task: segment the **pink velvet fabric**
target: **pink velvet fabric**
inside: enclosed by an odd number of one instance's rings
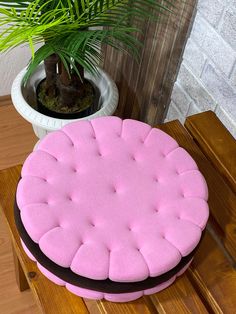
[[[74,273],[88,278],[102,280],[108,278],[114,281],[123,282],[141,281],[150,276],[157,276],[168,271],[179,263],[182,257],[188,255],[197,245],[207,221],[209,212],[207,203],[208,193],[205,181],[193,159],[176,141],[163,132],[144,123],[132,120],[122,120],[116,117],[103,117],[88,121],[81,121],[67,125],[60,130],[49,134],[40,143],[35,151],[29,155],[22,169],[22,176],[17,189],[17,202],[21,212],[21,219],[30,237],[38,244],[45,255],[60,266],[69,267]],[[68,290],[75,290],[69,286]]]
[[[68,290],[77,296],[89,299],[93,299],[98,300],[105,299],[112,302],[127,302],[135,300],[145,295],[148,295],[156,293],[166,288],[172,284],[176,279],[178,277],[184,273],[189,266],[191,264],[192,260],[178,272],[178,274],[174,276],[165,282],[160,284],[153,288],[135,292],[129,293],[117,293],[119,294],[105,293],[101,292],[82,288],[75,286],[62,280],[43,267],[40,263],[37,262],[25,245],[22,240],[21,242],[24,249],[29,258],[36,262],[39,269],[43,275],[53,282],[58,285],[63,286]]]

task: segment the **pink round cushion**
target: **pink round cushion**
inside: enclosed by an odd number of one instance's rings
[[[26,246],[23,241],[21,241],[23,248],[28,256],[31,260],[37,263],[37,266],[41,273],[57,285],[66,287],[67,290],[80,297],[85,298],[98,300],[105,299],[112,302],[127,302],[135,300],[143,296],[153,294],[158,292],[170,286],[175,280],[175,279],[183,274],[189,266],[191,264],[192,260],[185,265],[182,269],[169,279],[162,283],[152,288],[134,292],[128,293],[106,293],[94,290],[87,289],[76,286],[65,281],[61,279],[41,265],[34,257],[31,253]]]
[[[81,121],[67,125],[60,130],[49,134],[40,142],[36,151],[29,155],[22,169],[22,176],[17,189],[17,203],[21,212],[21,218],[27,232],[34,242],[38,243],[41,250],[47,257],[60,266],[69,268],[78,275],[97,280],[109,279],[120,282],[133,282],[160,275],[168,271],[177,265],[183,256],[188,255],[197,245],[207,221],[209,212],[207,202],[208,193],[205,181],[192,157],[167,134],[144,123],[133,120],[122,120],[116,117],[103,117],[88,121]]]

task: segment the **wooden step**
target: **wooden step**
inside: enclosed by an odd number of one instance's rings
[[[209,193],[209,204],[212,217],[211,219],[213,223],[215,231],[217,232],[223,243],[232,257],[236,260],[236,195],[225,181],[223,177],[220,175],[212,164],[205,156],[198,147],[191,136],[187,133],[183,126],[177,121],[169,123],[167,123],[161,126],[161,128],[177,140],[180,145],[186,149],[195,160],[204,176],[208,185]]]
[[[190,268],[187,272],[187,276],[194,287],[205,306],[209,312],[218,313],[234,313],[236,306],[236,272],[234,266],[234,262],[231,256],[236,257],[236,237],[235,233],[236,211],[236,196],[224,179],[217,171],[212,164],[210,160],[205,157],[196,144],[180,123],[176,121],[177,122],[164,124],[161,128],[176,139],[180,145],[188,151],[196,161],[208,184],[209,192],[209,204],[212,217],[209,222],[205,236]],[[225,129],[221,130],[224,134]]]
[[[212,111],[208,111],[203,114],[202,113],[191,116],[186,119],[185,126],[191,135],[193,136],[194,140],[201,149],[206,157],[210,160],[215,167],[216,171],[220,173],[226,180],[229,184],[232,190],[236,193],[236,141],[230,133],[224,126],[222,123]]]
[[[12,213],[16,186],[20,173],[21,166],[15,167],[0,171],[0,202],[5,215],[12,237],[16,238],[15,247],[17,255],[21,257],[21,262],[24,266],[24,274],[35,273],[34,278],[28,278],[29,284],[42,310],[48,314],[53,313],[107,313],[112,314],[141,313],[145,314],[154,313],[173,314],[180,313],[234,313],[236,308],[236,274],[232,257],[236,257],[235,226],[236,203],[235,194],[225,176],[217,171],[216,165],[211,160],[210,154],[206,157],[180,123],[175,121],[159,127],[172,136],[191,154],[198,164],[207,181],[209,188],[209,201],[211,213],[211,218],[206,233],[192,264],[189,269],[183,276],[179,277],[173,285],[162,291],[151,296],[146,296],[130,303],[112,303],[105,301],[93,301],[77,297],[70,293],[64,288],[55,285],[40,273],[36,266],[25,254],[20,244]]]

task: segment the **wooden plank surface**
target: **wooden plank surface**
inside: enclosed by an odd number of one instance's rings
[[[127,118],[132,118],[147,122],[154,126],[162,121],[167,110],[173,85],[175,81],[179,62],[186,41],[186,37],[197,0],[192,0],[184,1],[176,0],[174,9],[172,14],[167,17],[162,16],[160,23],[143,22],[140,26],[143,32],[138,35],[139,40],[145,45],[141,52],[141,59],[139,63],[128,55],[120,53],[110,47],[103,48],[104,56],[104,63],[103,67],[117,83],[120,95],[119,105],[117,113],[120,117]]]
[[[185,126],[205,155],[209,158],[217,170],[227,181],[231,187],[231,188],[236,194],[236,141],[230,133],[212,111],[206,112],[191,116],[186,119]]]
[[[145,314],[152,314],[156,313],[156,311],[153,305],[148,302],[143,298],[130,302],[126,303],[117,303],[111,302],[104,300],[94,301],[96,300],[89,300],[85,299],[85,302],[90,314],[136,314],[140,313]]]
[[[217,228],[221,231],[220,235],[225,246],[228,250],[232,257],[236,260],[236,196],[210,162],[206,158],[193,141],[191,136],[187,133],[183,126],[179,122],[175,121],[176,122],[167,123],[161,126],[161,128],[176,139],[180,145],[186,149],[195,160],[204,176],[208,185],[209,193],[209,203],[212,215],[215,219],[215,224],[220,228]]]
[[[2,212],[0,209],[0,314],[39,314],[38,308],[36,304],[31,291],[29,290],[22,293],[19,290],[16,283],[15,273],[12,252],[12,248],[10,239],[4,217]]]
[[[183,275],[176,279],[176,281],[170,286],[164,290],[155,294],[141,298],[135,301],[127,303],[113,303],[103,300],[99,301],[85,300],[85,302],[91,314],[107,314],[105,313],[114,314],[140,314],[146,314],[150,313],[155,314],[159,313],[163,314],[188,313],[202,313],[200,314],[208,313],[201,299],[198,294],[195,290],[192,284],[185,275]]]
[[[236,306],[236,274],[235,269],[232,264],[232,259],[226,258],[227,254],[222,246],[215,230],[209,227],[210,233],[207,231],[204,239],[194,259],[194,261],[187,273],[189,278],[193,285],[205,302],[205,306],[212,312],[217,313],[234,313]],[[209,192],[209,202],[211,213],[221,213],[222,220],[218,220],[221,227],[224,226],[224,235],[223,240],[230,253],[235,257],[235,234],[233,234],[234,227],[231,229],[235,225],[236,203],[235,195],[210,163],[201,152],[190,136],[179,122],[175,121],[161,126],[162,129],[177,140],[179,144],[187,150],[196,161],[208,184]]]
[[[73,295],[64,288],[56,285],[51,282],[39,272],[35,263],[29,260],[22,248],[20,243],[18,234],[14,223],[13,210],[14,195],[21,167],[19,166],[0,171],[0,193],[1,207],[3,210],[9,227],[11,231],[14,247],[16,251],[24,270],[25,274],[28,274],[27,279],[39,306],[43,312],[48,314],[53,313],[62,314],[67,314],[68,309],[71,314],[76,313],[87,313],[82,299]],[[183,276],[177,280],[176,284],[161,292],[164,299],[168,298],[168,302],[164,302],[158,305],[161,309],[161,313],[170,313],[170,304],[175,304],[180,309],[184,309],[188,308],[192,313],[195,313],[195,308],[201,310],[202,314],[206,312],[205,308],[200,298],[191,283]],[[114,314],[129,313],[140,313],[144,314],[157,313],[157,309],[158,299],[154,299],[146,297],[135,301],[121,304],[108,302],[104,300],[98,301],[84,300],[91,314],[104,313]],[[184,298],[183,291],[191,291],[191,300],[186,294]],[[35,276],[29,276],[30,273]]]
[[[88,313],[87,309],[82,299],[69,292],[63,287],[54,284],[38,271],[37,265],[27,257],[22,248],[16,227],[14,222],[13,209],[16,185],[18,181],[21,167],[16,167],[10,168],[7,170],[2,170],[0,173],[0,192],[1,208],[4,212],[13,242],[14,247],[25,273],[28,274],[27,278],[31,289],[37,301],[37,302],[43,313],[50,314],[59,314]],[[35,276],[29,276],[29,272],[35,274]]]
[[[59,300],[65,300],[66,304],[71,304],[72,308],[70,313],[75,313],[73,311],[74,303],[81,299],[72,295],[63,288],[55,285],[48,281],[37,269],[37,268],[33,262],[29,261],[22,249],[18,237],[14,248],[21,257],[22,255],[21,262],[24,266],[25,273],[32,272],[36,274],[34,278],[28,278],[31,287],[38,302],[42,304],[45,312],[50,313],[56,309],[58,313],[63,313],[63,307]],[[173,302],[177,304],[179,308],[184,309],[188,308],[192,311],[196,308],[201,309],[204,314],[205,308],[190,282],[185,278],[183,277],[178,279],[176,284],[178,288],[171,287],[169,292],[162,291],[162,295],[164,298],[168,297],[169,303],[164,302],[160,305],[163,313],[169,313],[170,305]],[[157,311],[156,307],[158,303],[158,300],[153,300],[149,297],[145,297],[130,303],[122,304],[111,303],[103,300],[98,302],[94,301],[85,300],[87,306],[91,314],[100,313],[142,313],[146,314],[151,313],[156,313]],[[14,223],[12,213],[10,210],[12,207],[15,188],[20,172],[20,167],[3,170],[0,174],[0,186],[4,187],[0,192],[1,204],[4,210],[12,232],[12,236],[17,237],[17,232]],[[190,299],[182,298],[181,289],[189,290],[193,293],[191,295],[192,301]],[[53,298],[54,292],[58,295],[57,299]],[[49,302],[49,298],[54,300],[53,305]],[[68,301],[69,295],[71,299]],[[6,191],[12,191],[9,193]],[[7,184],[4,183],[6,180]]]
[[[184,275],[177,279],[175,283],[166,289],[161,291],[158,293],[150,296],[150,298],[154,304],[159,314],[172,314],[181,313],[197,314],[202,313],[200,314],[208,313],[207,308],[203,305],[202,301],[189,280],[186,275]]]
[[[49,314],[53,313],[61,314],[86,313],[88,312],[82,299],[69,292],[63,287],[58,286],[54,284],[41,274],[34,262],[30,261],[24,252],[20,243],[18,233],[14,221],[13,212],[14,196],[17,182],[18,182],[21,167],[20,166],[0,171],[0,206],[4,212],[9,227],[11,231],[14,247],[20,260],[26,274],[33,273],[35,274],[33,278],[28,276],[28,279],[30,287],[33,292],[38,304],[42,309],[43,313]],[[99,308],[101,313],[137,313],[150,314],[151,312],[144,299],[140,299],[129,303],[119,304],[104,301],[93,301],[85,300],[90,309],[90,313],[95,313]]]
[[[187,272],[187,274],[191,281],[198,287],[197,289],[205,301],[205,304],[209,304],[214,313],[219,313],[230,314],[235,313],[236,305],[236,271],[224,254],[224,250],[221,250],[217,242],[208,231],[205,236],[199,249],[195,256],[192,264]]]
[[[29,290],[21,293],[18,288],[16,282],[10,237],[1,210],[0,211],[0,314],[38,314],[38,308],[36,304],[31,291]],[[11,103],[10,97],[4,96],[0,98],[0,169],[14,165],[19,164],[29,152],[31,148],[28,141],[30,140],[33,148],[32,140],[34,136],[30,125],[17,114]],[[27,127],[14,127],[14,125],[24,125]],[[8,122],[12,127],[7,127]],[[25,132],[28,132],[26,136]]]
[[[223,313],[232,313],[236,306],[235,301],[236,281],[234,269],[225,256],[217,241],[207,232],[206,236],[201,245],[194,262],[187,274],[181,277],[170,287],[150,297],[146,297],[130,303],[122,304],[111,303],[106,301],[95,301],[85,300],[87,306],[91,314],[104,313],[114,314],[129,313],[196,313],[204,313],[208,312]],[[16,251],[21,255],[21,262],[25,265],[24,270],[27,275],[30,271],[36,274],[33,278],[27,278],[38,303],[43,304],[44,313],[86,313],[86,309],[82,300],[68,292],[65,288],[54,285],[40,273],[34,263],[30,261],[21,248],[18,238],[15,244]],[[227,215],[226,207],[233,205],[233,198],[229,203],[225,182],[218,181],[218,178],[213,167],[199,150],[192,139],[178,122],[172,122],[160,127],[177,139],[180,145],[187,149],[195,159],[206,178],[210,189],[210,207],[221,206],[221,210]],[[15,237],[17,232],[14,225],[13,216],[11,212],[14,196],[15,188],[20,172],[20,167],[16,167],[0,172],[0,197],[1,205],[11,226],[11,235]],[[223,185],[223,193],[219,192],[218,185],[212,184],[214,180]],[[218,193],[224,199],[219,205],[218,198],[214,200]],[[226,244],[233,241],[233,239],[227,238]],[[235,212],[235,206],[230,209]],[[69,312],[68,311],[68,303],[70,305]]]
[[[15,274],[16,280],[18,287],[21,292],[26,290],[30,288],[26,277],[19,260],[15,251],[15,249],[12,244],[12,250],[14,262]]]

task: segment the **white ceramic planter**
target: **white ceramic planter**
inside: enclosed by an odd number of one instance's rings
[[[32,75],[24,87],[22,81],[27,68],[25,68],[18,74],[13,83],[11,91],[12,102],[19,114],[32,124],[34,132],[39,139],[43,138],[48,133],[59,129],[65,125],[73,121],[78,120],[91,119],[96,117],[112,115],[116,110],[118,103],[118,90],[113,80],[109,76],[109,75],[99,68],[99,76],[92,76],[88,73],[85,73],[85,77],[93,82],[99,89],[101,95],[99,101],[101,105],[101,109],[92,115],[78,119],[61,119],[49,117],[35,110],[36,106],[36,88],[38,84],[45,76],[44,65],[40,64],[36,71]]]

